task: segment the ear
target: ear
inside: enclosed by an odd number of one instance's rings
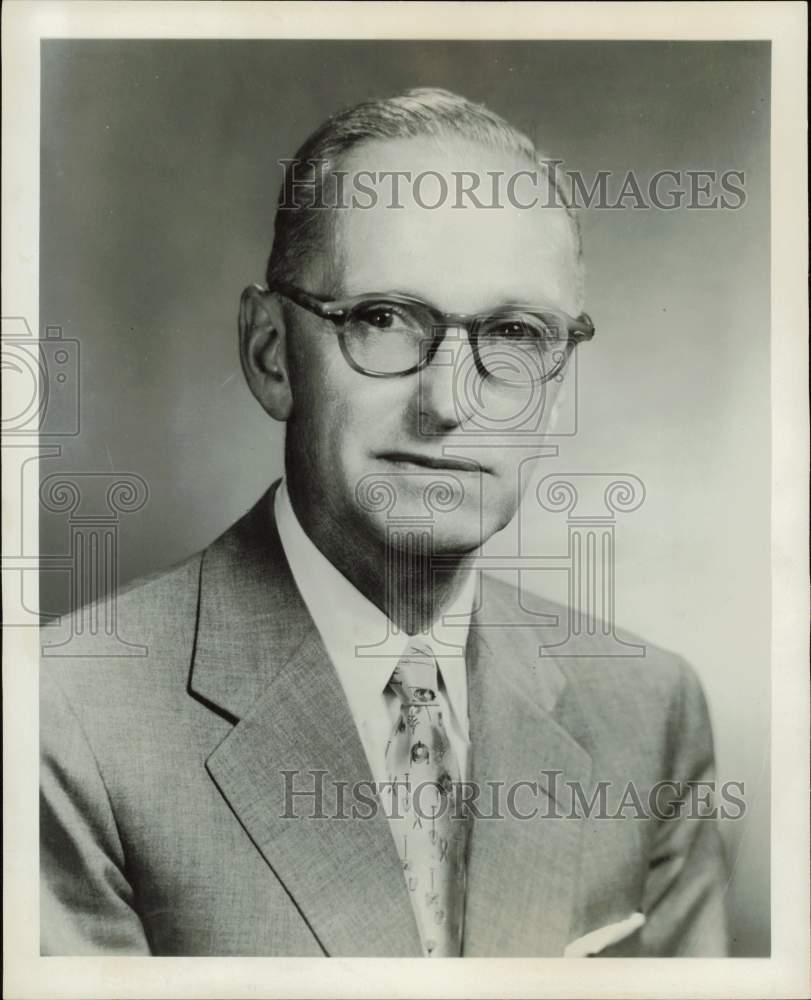
[[[239,321],[240,359],[247,382],[253,394],[268,414],[278,421],[287,421],[292,409],[292,395],[288,373],[285,323],[282,309],[277,297],[256,285],[250,285],[243,291],[240,302]]]

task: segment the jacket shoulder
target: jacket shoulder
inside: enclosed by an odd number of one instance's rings
[[[110,593],[63,616],[57,624],[41,629],[40,683],[42,700],[59,689],[75,704],[91,705],[111,699],[127,699],[149,690],[158,691],[187,673],[194,644],[202,551],[177,564],[137,579]]]
[[[569,633],[569,607],[532,594],[532,611],[527,610],[527,595],[512,583],[487,575],[487,589],[505,620],[511,617],[511,624],[527,625],[520,630],[525,633],[528,656],[538,665],[552,660],[572,689],[597,702],[606,697],[608,705],[618,698],[625,704],[667,704],[685,699],[691,702],[703,699],[702,685],[694,668],[679,654],[623,628],[610,626],[597,618],[592,629],[582,628],[575,643],[566,641]],[[539,616],[545,616],[544,624],[530,624],[539,622]]]

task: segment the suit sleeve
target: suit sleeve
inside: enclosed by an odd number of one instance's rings
[[[728,875],[717,820],[708,816],[712,805],[701,805],[708,800],[714,778],[714,753],[710,719],[701,685],[691,668],[683,665],[680,685],[670,733],[670,772],[666,779],[679,785],[681,796],[676,803],[678,811],[674,818],[661,819],[654,840],[646,882],[644,907],[647,920],[642,932],[643,956],[723,957],[728,954],[728,937],[724,899],[728,882]],[[704,818],[696,818],[696,812],[704,814]]]
[[[133,907],[133,891],[126,877],[124,853],[106,788],[95,757],[78,718],[54,678],[44,669],[40,677],[40,733],[41,761],[40,814],[40,930],[41,954],[46,955],[150,954],[142,923]]]

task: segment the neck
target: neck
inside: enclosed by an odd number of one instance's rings
[[[393,623],[408,634],[425,632],[447,611],[464,587],[470,568],[471,554],[438,557],[432,550],[430,533],[418,529],[406,531],[381,552],[375,567],[371,562],[362,579],[351,581],[384,611]],[[376,593],[380,595],[376,601],[372,595]]]
[[[399,630],[410,635],[428,631],[453,603],[466,583],[474,553],[434,553],[430,531],[418,527],[405,529],[392,535],[385,543],[373,540],[352,525],[342,522],[339,529],[320,507],[320,516],[313,516],[311,505],[298,502],[288,482],[291,503],[302,528],[316,547],[354,587],[385,614]]]

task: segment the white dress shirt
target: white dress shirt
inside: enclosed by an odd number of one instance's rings
[[[305,533],[293,510],[284,479],[277,489],[274,504],[276,522],[284,552],[297,585],[339,677],[355,721],[375,782],[386,783],[385,750],[400,711],[399,699],[388,686],[391,675],[411,637],[396,630],[387,616],[364,596],[326,558]],[[438,699],[442,707],[447,733],[460,767],[462,780],[467,778],[469,740],[466,666],[464,656],[475,592],[475,575],[470,573],[455,600],[428,634],[416,636],[429,642],[435,654],[439,669]]]

